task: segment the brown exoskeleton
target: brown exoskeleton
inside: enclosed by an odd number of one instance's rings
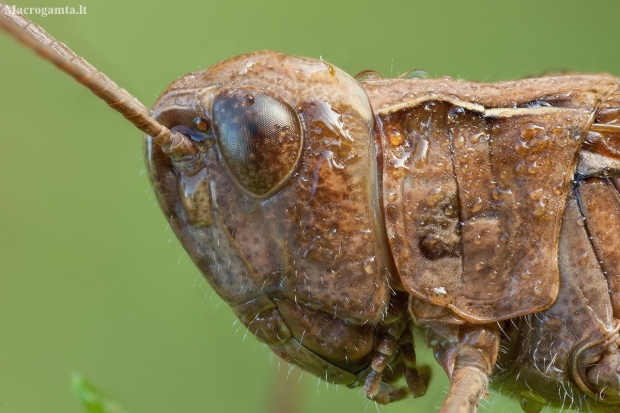
[[[325,62],[262,51],[238,57],[176,80],[158,99],[151,119],[144,108],[80,60],[58,44],[37,47],[29,32],[51,42],[42,31],[21,18],[12,15],[0,20],[2,27],[39,50],[85,83],[147,133],[146,150],[151,177],[164,213],[193,260],[246,326],[280,356],[331,382],[364,387],[367,397],[384,403],[404,397],[405,391],[389,386],[405,375],[409,390],[417,396],[424,393],[425,383],[416,370],[411,331],[418,326],[453,383],[442,412],[474,412],[489,383],[522,395],[526,411],[535,411],[545,404],[611,412],[620,406],[618,369],[618,257],[619,172],[618,79],[610,76],[560,76],[490,84],[469,83],[444,79],[367,79],[359,82]]]

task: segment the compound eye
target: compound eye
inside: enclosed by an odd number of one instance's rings
[[[249,194],[258,197],[265,197],[273,194],[283,187],[294,172],[300,159],[303,140],[301,123],[294,108],[282,99],[252,88],[239,88],[222,92],[213,100],[212,113],[213,125],[216,138],[223,159],[239,186]]]

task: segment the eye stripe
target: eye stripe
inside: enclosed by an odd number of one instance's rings
[[[205,141],[205,139],[209,138],[208,134],[190,128],[183,125],[177,125],[169,129],[174,132],[177,131],[182,133],[190,137],[193,141],[197,142],[201,142]]]

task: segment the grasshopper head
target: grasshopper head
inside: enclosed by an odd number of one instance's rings
[[[391,262],[387,252],[379,200],[376,140],[373,114],[366,94],[353,78],[326,62],[289,56],[272,52],[258,52],[226,60],[205,71],[190,73],[173,82],[153,106],[153,117],[165,126],[188,137],[198,150],[192,171],[177,167],[147,135],[145,147],[150,176],[162,209],[185,248],[211,285],[258,338],[277,348],[292,336],[299,341],[311,330],[299,327],[310,319],[320,319],[326,330],[313,337],[312,352],[344,367],[351,359],[351,370],[359,371],[360,361],[368,358],[373,345],[357,352],[328,333],[331,329],[341,331],[380,321],[389,301],[388,268]],[[325,377],[324,368],[288,351],[290,358]],[[364,335],[372,344],[372,329],[364,327]]]

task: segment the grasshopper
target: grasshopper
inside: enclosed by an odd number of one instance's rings
[[[452,383],[441,412],[474,412],[490,385],[522,395],[525,411],[539,411],[545,404],[606,412],[616,411],[620,403],[618,369],[619,267],[618,228],[620,175],[618,78],[607,75],[562,75],[488,84],[439,79],[382,79],[367,73],[354,79],[327,62],[263,51],[239,56],[177,79],[164,91],[149,113],[142,104],[37,26],[18,15],[6,13],[0,19],[1,27],[81,82],[145,133],[145,153],[150,177],[160,205],[180,241],[216,292],[228,303],[244,325],[279,356],[328,381],[353,387],[363,386],[366,397],[385,405],[411,394],[422,397],[428,383],[417,370],[412,331],[419,328]]]

